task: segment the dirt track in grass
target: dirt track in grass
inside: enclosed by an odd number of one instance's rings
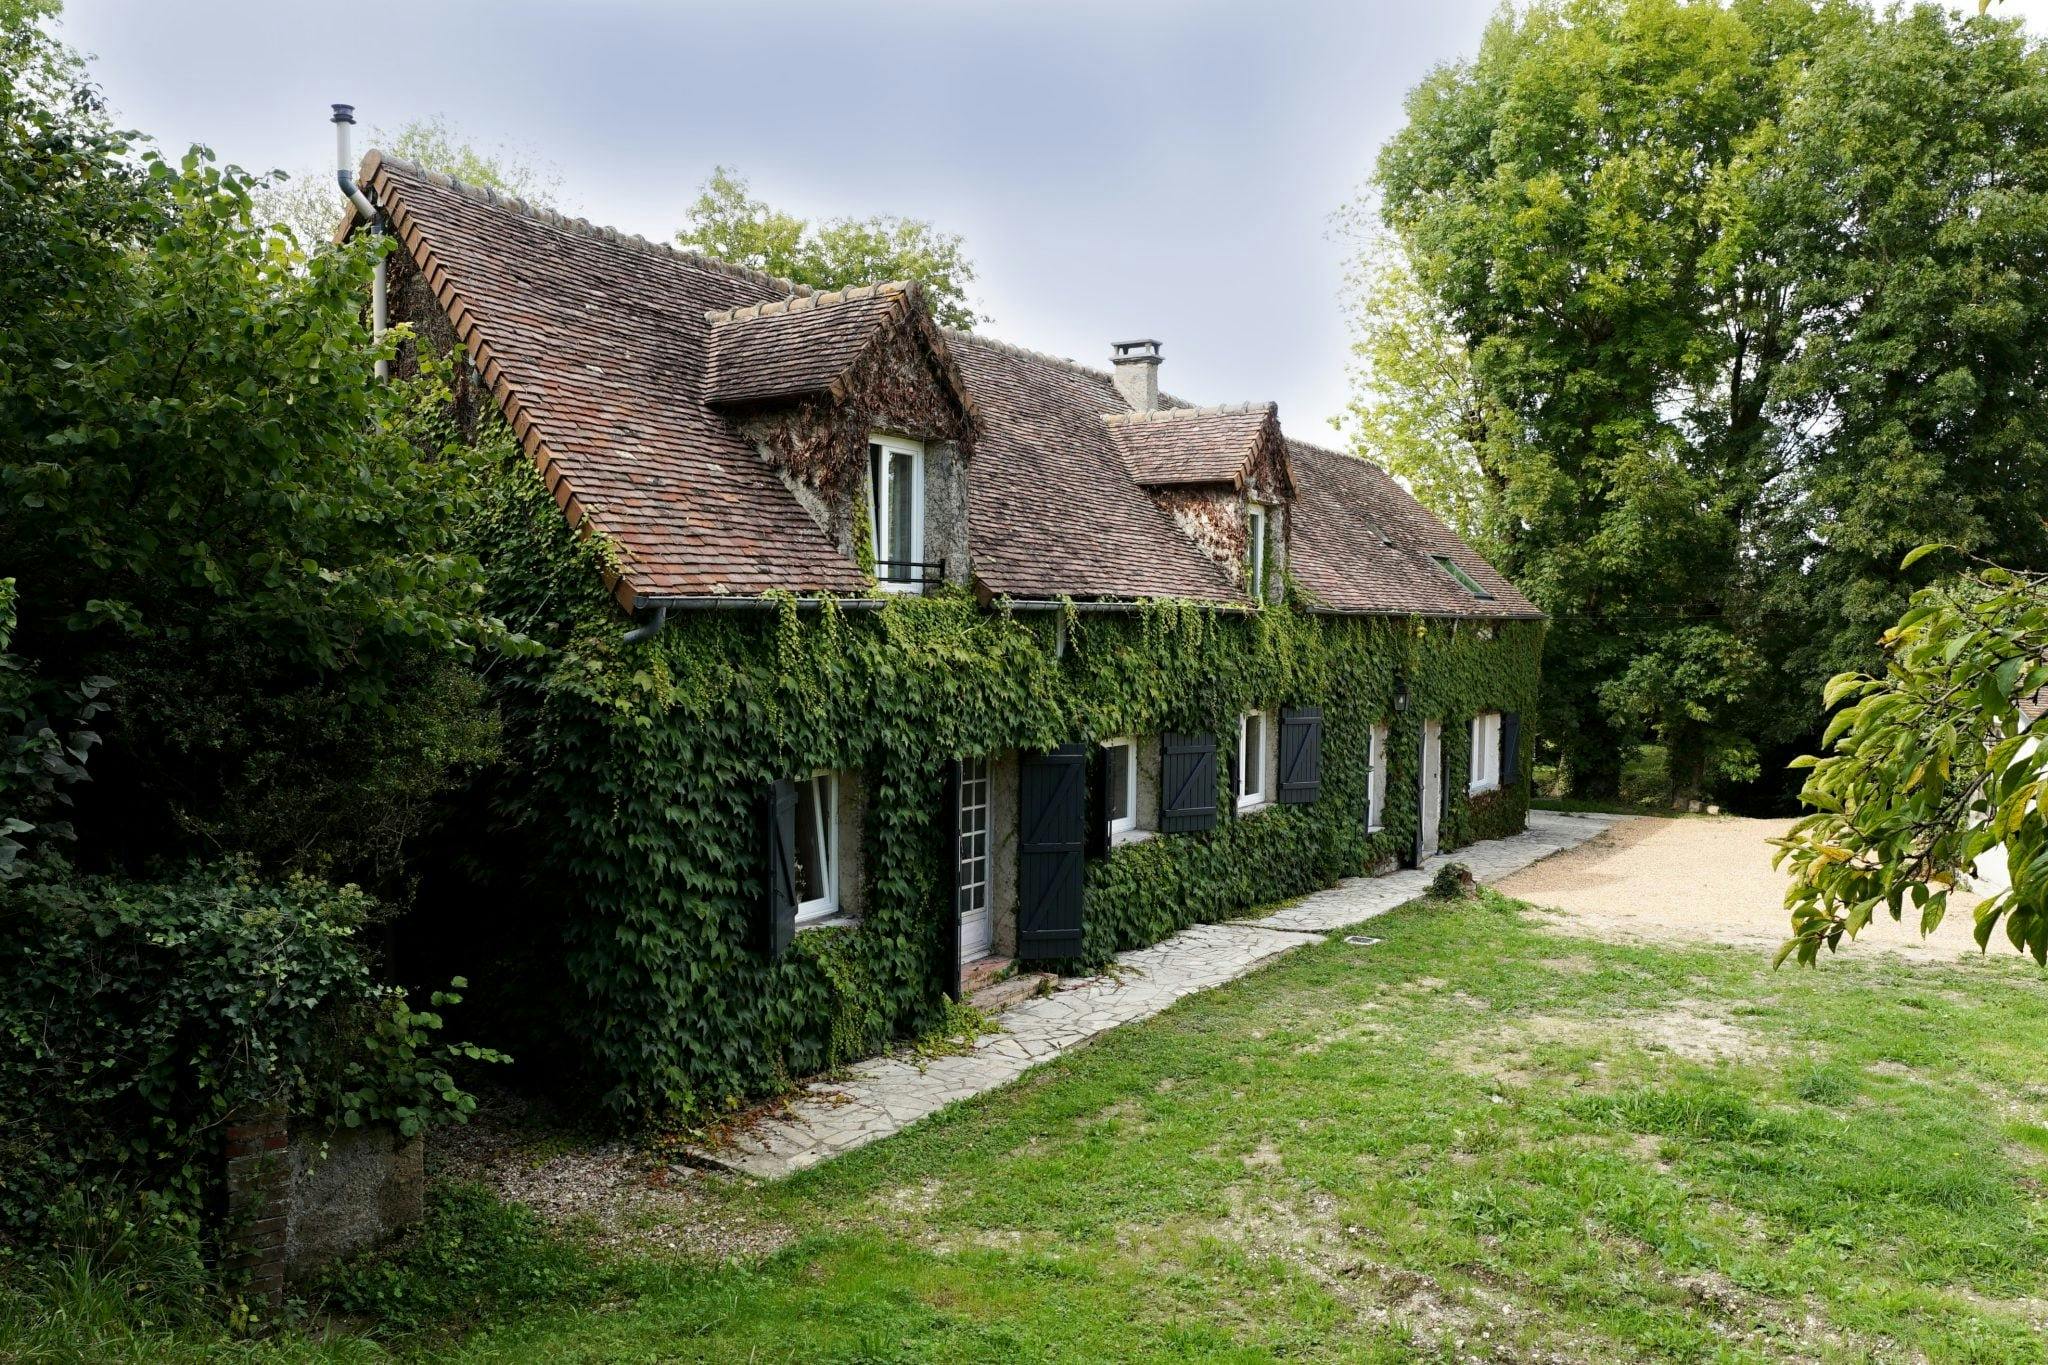
[[[1549,912],[1540,917],[1562,932],[1657,942],[1712,942],[1774,950],[1790,935],[1789,919],[1783,900],[1790,879],[1770,865],[1775,849],[1770,841],[1790,830],[1791,819],[1639,817],[1623,821],[1592,841],[1538,863],[1503,880],[1497,889]],[[1971,937],[1976,896],[1957,895],[1935,934],[1923,940],[1917,922],[1874,921],[1848,951],[1861,954],[1881,952],[1920,962],[1947,962],[1978,951]],[[1993,951],[2003,949],[2003,939],[1994,939]]]

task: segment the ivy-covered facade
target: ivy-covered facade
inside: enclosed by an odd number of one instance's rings
[[[458,414],[472,437],[507,445],[498,516],[482,539],[499,611],[552,649],[496,678],[522,759],[495,803],[516,828],[523,886],[544,912],[519,928],[564,974],[546,1009],[621,1118],[715,1111],[866,1054],[921,1026],[990,963],[1082,970],[1171,932],[1523,828],[1543,622],[1524,598],[1370,463],[1286,440],[1271,404],[1196,409],[1157,392],[1158,343],[1127,343],[1106,372],[936,328],[912,287],[817,293],[499,200],[372,154],[361,175],[393,237],[391,310],[421,341],[466,356]]]

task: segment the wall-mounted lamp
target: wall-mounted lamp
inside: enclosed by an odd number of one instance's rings
[[[1393,708],[1396,714],[1405,714],[1409,706],[1410,696],[1408,685],[1405,678],[1397,677],[1393,699]]]

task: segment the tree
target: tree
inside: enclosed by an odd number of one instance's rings
[[[1692,735],[1693,777],[1725,783],[1771,749],[1798,742],[1823,677],[1873,658],[1870,644],[1919,579],[1898,569],[1902,550],[1930,538],[2002,552],[2019,565],[2048,565],[2048,481],[2024,475],[2048,454],[2048,354],[2025,342],[2048,322],[2038,262],[2048,247],[2048,64],[2009,21],[1949,18],[1929,7],[1883,16],[1847,2],[1548,0],[1495,20],[1473,61],[1438,70],[1409,96],[1409,123],[1382,151],[1377,211],[1428,308],[1362,307],[1371,379],[1362,441],[1440,429],[1446,410],[1472,414],[1476,509],[1457,509],[1552,620],[1542,723],[1579,787],[1611,791],[1625,748],[1653,735]],[[1441,319],[1443,349],[1462,348],[1475,393],[1452,406],[1434,369],[1415,375],[1384,361],[1416,316]]]
[[[543,208],[552,207],[560,189],[559,169],[533,159],[530,153],[504,146],[489,151],[477,146],[441,114],[409,121],[390,134],[379,128],[371,133],[371,143],[394,156],[471,185],[493,189]],[[279,171],[253,191],[259,220],[286,228],[300,251],[310,253],[328,243],[345,210],[332,170],[307,169],[289,176]]]
[[[1341,426],[1354,453],[1382,464],[1462,536],[1478,545],[1483,553],[1498,553],[1487,518],[1498,506],[1503,484],[1498,459],[1486,448],[1491,430],[1486,394],[1474,377],[1468,351],[1434,296],[1421,287],[1398,239],[1375,223],[1354,224],[1360,246],[1346,279],[1354,333],[1351,374],[1354,393]]]
[[[492,752],[495,720],[465,664],[480,651],[526,646],[480,610],[481,566],[455,546],[484,471],[463,449],[431,438],[430,393],[372,382],[373,344],[360,320],[370,255],[390,243],[367,238],[304,260],[254,218],[256,181],[193,150],[175,165],[110,126],[80,66],[31,28],[6,30],[0,87],[0,579],[14,580],[4,720],[20,735],[39,717],[75,718],[81,702],[110,703],[79,810],[80,852],[104,862],[200,851],[250,851],[274,865],[349,872],[394,890],[406,840],[419,830],[424,801]]]
[[[1792,868],[1792,937],[1780,954],[1811,964],[1823,945],[1834,951],[1882,909],[1899,921],[1910,901],[1924,934],[1940,924],[1953,891],[1983,855],[2003,845],[2011,885],[1983,899],[1975,911],[1975,938],[1984,947],[2003,922],[2009,943],[2048,964],[2048,819],[2039,799],[2048,788],[2048,744],[2028,728],[2019,703],[2048,685],[2048,577],[1979,564],[1972,573],[1916,592],[1910,608],[1883,637],[1885,664],[1882,674],[1842,673],[1826,684],[1825,703],[1839,707],[1824,735],[1825,754],[1799,760],[1810,771],[1801,796],[1817,812],[1801,820],[1782,841],[1777,861]]]
[[[780,211],[751,196],[748,183],[734,171],[720,165],[706,181],[675,239],[686,248],[817,288],[832,288],[888,281],[914,281],[921,285],[941,324],[966,331],[985,319],[976,313],[967,292],[976,275],[960,235],[941,231],[925,220],[886,215],[808,221]]]

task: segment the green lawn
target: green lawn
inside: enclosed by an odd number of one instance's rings
[[[1616,947],[1537,932],[1504,900],[1411,906],[1375,922],[1379,947],[1327,942],[1099,1043],[893,1139],[771,1188],[720,1183],[715,1215],[790,1230],[794,1240],[762,1261],[722,1265],[637,1256],[595,1265],[574,1249],[539,1243],[515,1266],[528,1308],[483,1307],[466,1332],[385,1333],[388,1349],[446,1359],[792,1361],[1231,1360],[2048,1359],[2048,985],[2033,966],[2001,957],[1948,968],[1908,967],[1871,955],[1775,972],[1753,951]],[[428,1298],[463,1275],[454,1236],[387,1283]],[[285,1340],[255,1353],[363,1355],[363,1342],[331,1339],[323,1347]],[[500,1272],[470,1264],[478,1285]]]

